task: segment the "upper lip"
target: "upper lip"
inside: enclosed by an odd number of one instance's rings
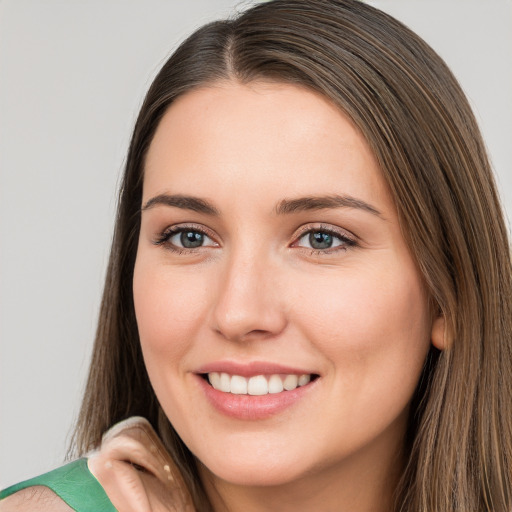
[[[195,372],[199,374],[204,374],[213,372],[224,373],[246,377],[261,375],[284,374],[294,374],[298,375],[311,374],[317,374],[304,368],[298,368],[271,362],[258,361],[241,363],[233,361],[218,361],[203,365]]]

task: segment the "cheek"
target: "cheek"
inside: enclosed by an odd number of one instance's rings
[[[342,275],[325,276],[320,280],[313,276],[310,282],[296,298],[295,306],[302,311],[298,316],[308,320],[314,332],[318,333],[328,343],[338,344],[341,338],[344,345],[360,348],[377,343],[376,336],[382,344],[390,340],[384,334],[396,333],[406,334],[421,331],[424,335],[428,330],[428,319],[427,298],[417,274],[406,269],[399,275],[384,268],[373,270],[366,268],[364,272],[347,272]]]
[[[344,272],[342,277],[333,278],[328,285],[321,287],[318,279],[310,281],[307,292],[297,297],[295,323],[301,326],[302,335],[313,343],[327,360],[329,369],[325,374],[326,404],[322,413],[325,438],[334,440],[329,453],[345,453],[346,448],[362,446],[386,431],[403,435],[408,407],[417,384],[430,343],[427,301],[423,287],[414,268],[408,271],[407,267],[392,268],[387,271],[381,266],[375,270],[367,266],[365,272]]]
[[[430,322],[425,291],[413,265],[380,265],[376,268],[366,267],[365,272],[347,272],[341,277],[333,278],[326,286],[320,287],[311,282],[307,292],[297,299],[297,304],[302,304],[297,320],[306,335],[329,360],[333,371],[332,375],[355,397],[364,395],[370,397],[384,391],[384,384],[387,391],[396,387],[404,390],[405,394],[413,392],[430,344]]]
[[[188,350],[195,333],[201,327],[198,319],[202,317],[205,302],[207,288],[204,283],[191,273],[174,271],[170,268],[162,269],[154,262],[139,258],[135,266],[133,284],[134,303],[141,344],[148,371],[150,375],[162,366],[161,362],[180,361],[182,357]]]

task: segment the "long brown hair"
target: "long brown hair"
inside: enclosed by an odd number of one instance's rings
[[[192,34],[167,61],[149,89],[134,129],[121,190],[115,231],[88,382],[74,440],[76,453],[82,453],[100,444],[102,433],[115,423],[134,414],[148,417],[177,461],[194,496],[199,511],[210,509],[192,456],[161,411],[146,372],[140,348],[132,298],[132,280],[140,222],[144,157],[160,120],[174,99],[198,86],[227,79],[245,83],[259,79],[299,84],[327,97],[352,119],[372,148],[393,195],[407,242],[427,285],[435,312],[445,316],[447,348],[441,352],[431,348],[413,400],[408,435],[404,442],[407,462],[396,494],[396,512],[512,511],[512,366],[511,263],[506,230],[487,156],[475,119],[459,85],[440,57],[421,39],[393,18],[356,0],[277,0],[257,5],[234,19],[209,24]]]

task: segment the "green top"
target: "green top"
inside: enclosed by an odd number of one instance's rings
[[[86,458],[81,458],[47,473],[14,485],[0,492],[0,500],[18,491],[28,487],[41,485],[49,488],[53,491],[68,505],[77,512],[116,512],[116,509],[111,502],[100,483],[89,470]]]

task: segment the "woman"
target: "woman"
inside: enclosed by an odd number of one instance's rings
[[[77,511],[93,494],[118,510],[289,510],[506,511],[511,509],[511,272],[507,235],[481,137],[464,95],[446,66],[423,41],[387,15],[356,1],[278,0],[256,6],[234,20],[207,25],[191,36],[166,63],[149,90],[134,131],[128,157],[93,360],[74,444],[77,456],[94,451],[78,471],[77,482],[97,487],[76,502],[76,485],[68,498],[60,476],[54,490]],[[24,495],[30,488],[4,500],[23,500],[26,511],[35,508]],[[67,507],[47,490],[41,495]]]

